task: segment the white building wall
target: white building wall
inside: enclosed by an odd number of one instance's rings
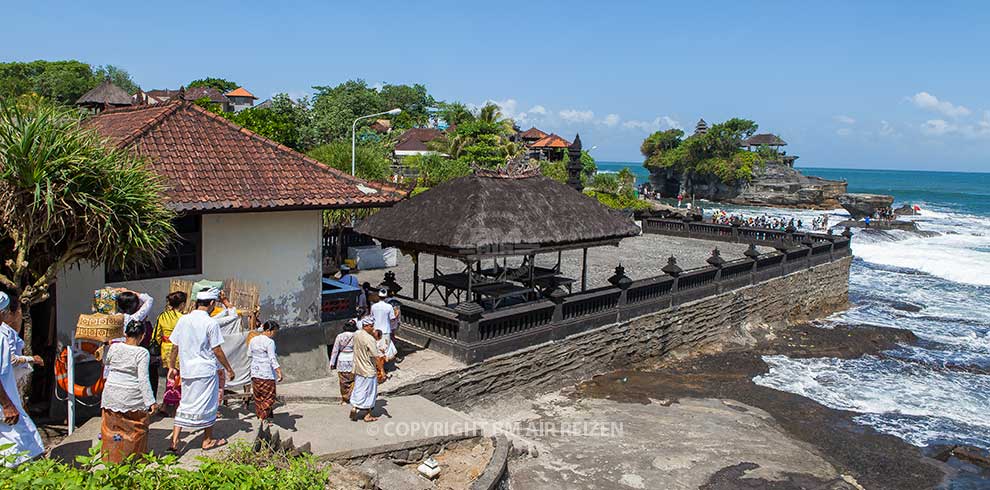
[[[202,275],[177,277],[195,280],[205,278],[220,280],[234,278],[255,283],[260,287],[261,320],[273,319],[285,326],[313,325],[319,322],[321,282],[321,210],[255,213],[235,213],[204,215],[202,219]],[[103,266],[94,267],[85,264],[62,271],[57,280],[57,320],[59,341],[65,344],[71,337],[79,314],[91,312],[93,290],[105,287]],[[162,311],[171,278],[162,278],[109,284],[151,294],[156,301],[152,314],[156,316]]]

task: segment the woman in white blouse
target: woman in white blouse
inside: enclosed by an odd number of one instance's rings
[[[125,325],[125,342],[112,344],[104,357],[104,366],[108,372],[101,403],[102,413],[102,425],[100,437],[102,441],[102,457],[104,462],[119,463],[131,455],[141,455],[147,453],[147,440],[150,415],[158,409],[149,378],[150,353],[140,345],[145,335],[145,322],[133,320]]]
[[[267,321],[262,324],[261,333],[255,335],[249,339],[249,352],[251,359],[252,392],[257,416],[263,423],[267,421],[273,416],[273,407],[276,400],[276,382],[281,382],[283,378],[282,373],[275,350],[275,343],[273,339],[280,327],[276,321]]]

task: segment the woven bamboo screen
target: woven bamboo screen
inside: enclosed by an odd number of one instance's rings
[[[242,328],[253,330],[256,326],[256,313],[260,307],[260,289],[256,284],[236,279],[227,279],[223,281],[224,285],[223,290],[229,299],[232,306],[236,307],[242,318]],[[169,292],[182,291],[187,294],[187,303],[183,312],[189,312],[194,308],[195,300],[195,294],[191,291],[195,281],[181,279],[171,279]]]

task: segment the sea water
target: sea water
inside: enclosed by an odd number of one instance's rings
[[[895,207],[903,204],[920,205],[921,215],[904,218],[916,221],[920,229],[938,232],[939,236],[925,237],[902,231],[868,232],[854,230],[849,309],[817,323],[825,329],[839,324],[887,326],[911,330],[919,339],[918,345],[898,347],[877,355],[845,360],[828,358],[792,359],[785,356],[766,356],[770,372],[753,380],[761,385],[806,396],[829,407],[857,412],[856,421],[920,446],[936,444],[968,444],[990,449],[990,174],[935,172],[804,168],[803,174],[848,181],[848,192],[891,194],[895,197]],[[746,215],[794,216],[808,228],[815,216],[828,213],[832,225],[849,218],[845,210],[815,211],[725,206],[702,202],[704,209],[718,208]],[[636,172],[641,165],[627,163]],[[608,171],[619,165],[609,164]]]

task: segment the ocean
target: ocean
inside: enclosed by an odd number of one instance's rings
[[[858,232],[851,243],[854,257],[850,280],[851,308],[816,323],[824,329],[840,324],[885,326],[912,330],[919,339],[918,345],[898,347],[878,355],[846,360],[827,358],[793,359],[782,356],[765,357],[771,371],[753,381],[765,386],[805,396],[830,407],[859,413],[855,420],[919,446],[942,444],[967,444],[990,450],[990,173],[970,173],[802,168],[804,174],[848,181],[848,192],[889,194],[895,196],[895,205],[908,204],[921,206],[921,215],[911,217],[921,229],[938,232],[939,236],[923,237],[907,232]],[[795,216],[807,225],[823,211],[723,206],[726,210],[747,215]],[[646,172],[639,163],[601,162],[599,168],[612,172],[627,166],[645,181]],[[828,211],[830,224],[849,218],[843,209]],[[719,204],[702,202],[704,209],[718,208]]]

